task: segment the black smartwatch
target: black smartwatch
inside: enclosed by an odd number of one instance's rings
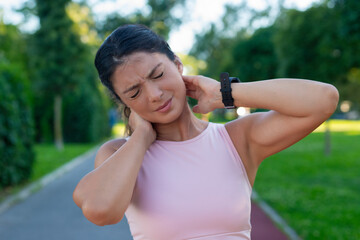
[[[232,95],[231,91],[232,91],[231,87],[231,83],[239,83],[240,81],[238,78],[234,77],[229,77],[229,73],[225,72],[221,73],[220,76],[221,88],[220,90],[222,94],[222,101],[226,109],[233,109],[237,107],[235,106],[234,105],[234,98],[233,100]]]

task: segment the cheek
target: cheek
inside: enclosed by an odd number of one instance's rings
[[[168,87],[169,87],[179,93],[183,93],[184,94],[186,93],[186,89],[185,84],[181,76],[177,75],[173,77],[171,81],[168,82],[170,83]]]
[[[149,112],[149,110],[145,102],[145,101],[141,104],[135,104],[131,107],[131,111],[135,112],[143,119],[147,121],[153,122],[152,116],[153,118],[153,112]]]
[[[185,84],[181,78],[181,81],[178,85],[178,90],[181,95],[185,98],[186,98],[186,88]]]

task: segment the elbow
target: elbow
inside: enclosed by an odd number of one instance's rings
[[[79,184],[78,184],[75,189],[72,196],[73,198],[73,200],[77,206],[81,208],[83,202],[83,198],[81,192],[79,188]]]
[[[124,215],[124,211],[114,211],[114,209],[107,208],[105,204],[96,205],[88,202],[85,202],[82,207],[82,210],[85,217],[91,222],[99,226],[111,225],[116,224],[121,221]]]
[[[76,205],[81,208],[84,216],[91,222],[99,226],[102,226],[115,224],[121,221],[124,215],[125,211],[123,211],[108,207],[106,207],[111,205],[103,202],[99,203],[94,202],[94,200],[90,200],[88,197],[84,197],[84,194],[81,193],[81,189],[77,186],[73,193],[73,199]],[[100,200],[96,200],[97,202]]]
[[[325,104],[322,109],[323,114],[326,115],[326,118],[329,118],[335,111],[337,107],[339,99],[339,93],[336,87],[330,84],[326,84],[324,87],[324,97],[325,101],[324,102]]]

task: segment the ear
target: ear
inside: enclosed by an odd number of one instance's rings
[[[183,73],[183,65],[180,59],[177,55],[175,55],[175,59],[174,62],[176,65],[180,74],[182,75]]]

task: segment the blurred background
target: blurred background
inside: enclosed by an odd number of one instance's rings
[[[96,51],[104,39],[120,25],[127,23],[140,23],[146,25],[165,38],[185,65],[185,74],[193,75],[200,74],[217,79],[220,73],[225,71],[245,82],[284,77],[310,79],[334,84],[340,92],[340,102],[337,110],[332,117],[302,141],[264,162],[259,171],[255,187],[261,198],[274,208],[303,239],[360,239],[360,152],[359,148],[360,138],[360,0],[222,0],[217,1],[195,0],[135,0],[131,1],[101,0],[13,0],[0,2],[0,202],[28,184],[37,180],[77,156],[109,139],[123,135],[124,125],[120,112],[99,80],[93,62]],[[235,110],[220,109],[197,117],[216,122],[226,122],[253,112],[267,110],[263,109],[246,109],[241,107]],[[189,99],[190,104],[195,104],[194,99]]]

